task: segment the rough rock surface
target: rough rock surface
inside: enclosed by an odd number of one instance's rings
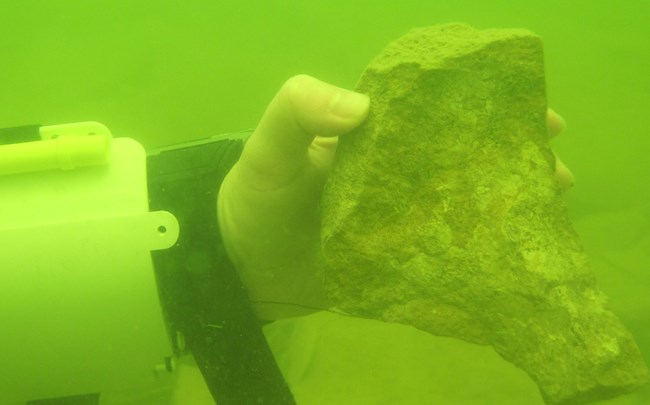
[[[615,315],[607,309],[605,296],[598,290],[586,256],[570,221],[554,173],[554,157],[547,140],[545,83],[541,39],[524,30],[476,30],[458,23],[413,30],[387,47],[365,70],[356,90],[371,96],[371,109],[367,122],[352,134],[341,138],[334,170],[324,190],[322,244],[327,267],[321,275],[329,296],[339,307],[355,315],[411,325],[428,332],[492,346],[501,356],[525,370],[537,383],[547,404],[583,403],[626,392],[648,381],[648,371],[634,340]]]

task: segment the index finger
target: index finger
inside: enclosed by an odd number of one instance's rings
[[[549,108],[547,110],[547,126],[549,138],[554,138],[566,128],[566,123],[564,119],[557,113],[553,109]]]

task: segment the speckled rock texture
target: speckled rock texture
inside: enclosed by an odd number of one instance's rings
[[[619,395],[647,382],[648,371],[633,337],[607,307],[605,295],[599,291],[581,244],[572,227],[554,172],[554,157],[547,138],[545,82],[541,39],[525,30],[475,30],[460,23],[416,29],[389,45],[365,70],[356,90],[371,96],[369,119],[357,131],[341,138],[333,172],[326,185],[323,200],[322,250],[327,264],[321,277],[331,299],[338,307],[354,315],[410,325],[431,333],[491,345],[502,357],[525,370],[537,383],[545,401],[550,404],[577,404]]]

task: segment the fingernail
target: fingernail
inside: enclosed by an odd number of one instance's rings
[[[342,118],[353,118],[361,116],[365,114],[369,107],[369,97],[363,94],[347,90],[340,90],[332,99],[329,110],[332,113]]]

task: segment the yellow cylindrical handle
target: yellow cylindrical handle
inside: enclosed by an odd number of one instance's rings
[[[0,175],[57,169],[69,170],[81,166],[85,166],[107,164],[110,159],[110,145],[111,137],[105,135],[65,136],[39,141],[2,145],[0,147]]]

